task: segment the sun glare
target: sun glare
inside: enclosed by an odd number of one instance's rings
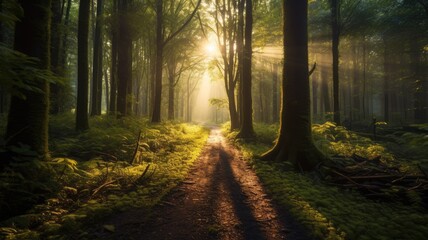
[[[207,54],[208,55],[214,55],[217,49],[217,45],[216,47],[215,43],[208,42],[205,46],[205,51]]]

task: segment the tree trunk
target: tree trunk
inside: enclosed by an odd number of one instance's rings
[[[340,117],[339,94],[339,44],[340,32],[339,23],[340,11],[338,1],[340,0],[331,0],[331,18],[332,36],[332,40],[333,72],[333,104],[334,118],[334,122],[339,125],[341,124]]]
[[[242,126],[242,116],[244,115],[243,111],[243,100],[242,98],[243,94],[242,85],[244,80],[243,80],[244,50],[244,19],[245,1],[247,0],[238,0],[237,7],[238,5],[238,15],[236,44],[237,60],[237,65],[238,83],[237,81],[239,94],[238,95],[238,105],[239,113],[238,120],[241,124]]]
[[[246,12],[245,17],[245,42],[243,52],[242,78],[241,87],[242,105],[241,128],[238,137],[243,138],[251,138],[255,135],[253,127],[253,118],[252,95],[252,27],[253,23],[252,10],[252,0],[246,0],[246,4],[245,9]]]
[[[363,81],[362,100],[362,106],[363,120],[366,120],[367,115],[368,115],[366,100],[366,87],[367,83],[366,74],[366,64],[367,66],[366,59],[366,40],[364,36],[363,43],[363,64],[362,62],[363,68]]]
[[[187,108],[186,122],[190,122],[192,121],[191,116],[191,99],[190,82],[190,75],[187,79],[186,88],[186,110]]]
[[[5,138],[7,146],[21,146],[21,144],[28,146],[39,155],[40,159],[46,159],[49,157],[48,144],[48,123],[49,101],[49,85],[46,79],[39,79],[33,83],[35,87],[39,88],[42,92],[29,91],[24,89],[16,89],[25,95],[25,98],[12,95]],[[22,0],[20,1],[23,12],[23,16],[20,20],[16,22],[15,30],[14,49],[31,57],[39,59],[38,67],[43,70],[49,70],[50,66],[50,51],[49,47],[50,39],[50,12],[51,0]]]
[[[353,82],[352,87],[353,92],[352,95],[353,101],[352,105],[353,105],[351,113],[352,113],[351,119],[354,121],[359,121],[360,119],[360,111],[361,113],[360,106],[360,73],[358,57],[358,46],[356,42],[353,45],[352,49],[353,53],[353,61],[352,59],[353,65]]]
[[[175,58],[175,56],[170,56],[171,59],[167,62],[168,76],[168,120],[174,120],[175,116],[175,105],[174,107],[175,101],[175,90],[176,74],[177,62]]]
[[[6,91],[3,86],[0,86],[0,114],[2,114],[6,112]],[[1,20],[0,22],[0,43],[4,43],[4,26]],[[0,0],[0,13],[3,13],[3,0]]]
[[[77,95],[76,118],[76,131],[83,131],[89,129],[88,116],[88,76],[89,72],[88,65],[88,41],[89,27],[90,5],[90,0],[80,0],[79,10],[78,33],[78,78]]]
[[[291,162],[295,168],[304,171],[308,171],[313,170],[322,159],[324,157],[313,144],[311,126],[309,73],[308,70],[308,45],[307,22],[307,12],[308,2],[299,0],[284,0],[283,10],[284,22],[283,32],[284,36],[284,62],[282,92],[282,106],[280,128],[278,139],[276,145],[261,158]]]
[[[132,42],[129,23],[126,16],[131,4],[129,0],[119,0],[118,4],[119,10],[119,25],[118,48],[117,73],[118,77],[117,90],[117,110],[119,118],[125,116],[129,115],[128,110],[128,100],[129,87],[132,86]]]
[[[151,121],[153,123],[158,123],[161,121],[162,87],[162,78],[163,56],[163,46],[164,42],[163,29],[163,0],[156,0],[156,51],[155,74],[155,80],[154,87],[155,91],[154,94],[153,111]]]
[[[230,116],[231,126],[231,130],[234,130],[239,128],[239,121],[236,107],[235,94],[235,89],[234,87],[230,89],[227,94],[228,96],[228,104]]]
[[[111,33],[111,68],[110,75],[111,73],[110,80],[110,99],[109,110],[108,110],[110,114],[116,114],[117,108],[117,68],[118,46],[118,0],[113,0],[113,6],[112,15],[115,21],[113,21]]]
[[[103,77],[104,75],[105,91],[105,101],[106,109],[107,113],[109,109],[109,95],[110,97],[109,88],[110,90],[108,75],[108,71],[106,68],[104,71]]]
[[[102,31],[103,25],[103,0],[97,0],[97,8],[96,19],[95,34],[93,44],[93,68],[92,95],[92,99],[91,103],[92,105],[91,112],[91,116],[101,115],[102,90],[103,56],[103,29]]]
[[[279,64],[275,63],[273,65],[272,80],[273,78],[272,97],[272,121],[273,123],[277,123],[279,120],[278,112],[279,114],[278,107],[278,65]]]

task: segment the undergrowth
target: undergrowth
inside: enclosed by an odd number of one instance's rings
[[[286,171],[283,163],[259,161],[257,157],[272,147],[277,134],[277,126],[273,125],[269,126],[260,124],[255,124],[255,131],[261,138],[247,142],[242,142],[234,140],[235,133],[228,134],[229,139],[233,140],[241,149],[245,158],[251,163],[257,174],[261,179],[270,195],[282,206],[286,208],[292,215],[312,233],[313,237],[320,239],[426,239],[428,232],[428,222],[426,210],[417,206],[380,202],[368,199],[356,192],[340,189],[325,184],[312,175]],[[355,153],[368,158],[382,156],[382,161],[389,162],[398,161],[381,145],[373,142],[369,139],[360,137],[342,127],[338,127],[331,123],[313,125],[314,140],[318,147],[326,154],[330,156],[338,155],[349,156]]]
[[[136,118],[125,118],[118,120],[113,117],[107,116],[92,118],[90,122],[91,129],[82,133],[76,133],[73,128],[74,122],[72,115],[60,115],[52,118],[50,124],[50,140],[53,159],[44,163],[51,172],[50,179],[60,186],[54,194],[45,195],[46,200],[36,205],[23,215],[16,216],[0,223],[0,238],[13,239],[94,239],[93,232],[89,230],[108,216],[131,208],[140,208],[147,213],[145,217],[149,216],[151,208],[173,187],[186,176],[189,170],[199,155],[208,137],[208,130],[198,126],[180,123],[164,123],[151,126],[146,119]],[[141,130],[140,146],[140,163],[132,165],[137,139]],[[0,182],[5,183],[3,177]]]

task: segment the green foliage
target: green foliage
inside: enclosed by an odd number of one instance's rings
[[[0,212],[2,212],[2,218],[23,213],[32,207],[33,205],[42,201],[47,197],[54,194],[58,190],[59,186],[53,177],[55,176],[55,172],[48,163],[38,160],[35,153],[24,146],[21,148],[12,149],[13,153],[11,161],[0,173]]]
[[[307,175],[303,175],[291,172],[284,172],[278,169],[284,168],[275,164],[256,161],[255,166],[256,170],[271,193],[277,201],[290,208],[291,213],[307,226],[316,237],[323,239],[424,239],[424,235],[428,234],[428,222],[423,211],[407,206],[403,206],[399,204],[379,203],[364,198],[357,193],[341,191],[334,187],[328,186],[318,182]]]
[[[371,159],[380,156],[383,161],[388,162],[393,161],[394,157],[381,145],[373,142],[368,138],[362,137],[346,129],[345,127],[339,126],[332,122],[327,122],[323,124],[314,124],[312,128],[314,141],[317,147],[329,156],[339,155],[349,157],[355,154]]]
[[[228,101],[227,99],[217,98],[210,98],[209,101],[210,105],[214,106],[218,109],[226,108],[228,105]]]
[[[10,28],[14,27],[15,22],[19,20],[19,17],[23,15],[23,10],[19,4],[20,3],[18,3],[14,1],[2,1],[2,10],[0,13],[0,22]]]
[[[3,222],[3,226],[10,228],[14,231],[0,231],[11,239],[18,239],[19,235],[27,232],[38,235],[42,238],[66,236],[65,239],[93,238],[90,233],[95,224],[101,223],[111,214],[131,208],[141,208],[148,214],[141,217],[148,217],[151,209],[166,193],[180,181],[184,179],[203,147],[208,136],[208,130],[198,126],[175,123],[164,123],[156,125],[149,125],[147,119],[131,118],[124,118],[120,120],[107,116],[98,117],[91,119],[92,130],[81,133],[74,133],[73,115],[68,114],[52,117],[51,128],[53,156],[57,156],[50,161],[44,163],[51,171],[50,179],[60,184],[59,189],[47,199],[44,203],[37,205],[30,211],[37,220],[27,224],[16,225],[17,221],[23,222],[24,217]],[[135,148],[138,131],[142,132],[141,142],[147,147],[141,148],[142,164],[130,165]],[[74,157],[81,157],[85,161],[75,161]]]
[[[24,54],[6,47],[3,43],[0,43],[0,85],[8,90],[12,94],[20,97],[25,98],[23,91],[43,92],[38,86],[39,81],[46,80],[51,83],[61,82],[52,72],[42,69],[38,66],[39,62],[37,58],[30,57]]]
[[[238,143],[243,153],[245,159],[249,161],[264,184],[267,190],[278,204],[286,208],[299,222],[305,226],[315,238],[322,239],[424,239],[428,232],[428,221],[426,217],[426,211],[415,206],[406,206],[399,203],[393,203],[377,202],[366,198],[356,192],[341,190],[333,186],[327,185],[309,174],[302,174],[283,170],[288,168],[285,163],[259,161],[256,157],[270,148],[277,134],[277,127],[257,124],[255,128],[257,135],[266,137],[262,141],[247,143]],[[392,155],[383,147],[374,143],[369,139],[363,138],[347,130],[332,123],[313,125],[314,138],[318,146],[331,155],[350,155],[354,153],[368,157],[381,155],[384,161],[392,161]],[[416,194],[413,198],[415,202],[419,201]]]

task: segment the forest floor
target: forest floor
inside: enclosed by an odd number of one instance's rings
[[[102,238],[117,239],[310,239],[303,230],[287,213],[284,209],[278,209],[268,196],[255,173],[243,159],[241,153],[233,146],[228,143],[222,135],[220,129],[213,128],[205,148],[188,177],[168,194],[154,210],[150,218],[141,217],[146,213],[137,209],[131,209],[106,220],[103,226],[114,226],[114,230],[109,233],[105,231]]]

